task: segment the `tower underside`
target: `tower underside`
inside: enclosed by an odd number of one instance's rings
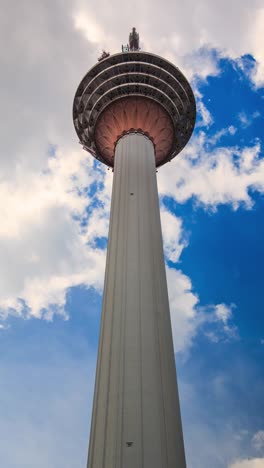
[[[88,464],[88,468],[186,468],[175,366],[162,240],[156,174],[156,164],[153,144],[146,136],[139,134],[127,134],[118,141],[115,151],[115,164],[107,257],[100,339],[92,420]]]
[[[154,144],[156,161],[156,166],[159,167],[172,159],[184,148],[192,133],[195,121],[196,112],[194,95],[188,82],[179,69],[166,60],[156,55],[138,50],[107,56],[88,71],[79,85],[76,92],[73,105],[73,118],[76,131],[84,148],[100,161],[114,168],[114,146],[122,136],[132,130],[147,134]],[[143,99],[145,104],[141,105]]]

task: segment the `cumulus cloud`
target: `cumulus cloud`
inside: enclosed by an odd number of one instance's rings
[[[201,119],[197,124],[197,127],[201,126],[204,127],[209,127],[213,122],[213,117],[205,106],[201,99],[200,98],[197,102],[197,110]]]
[[[260,430],[255,434],[254,435],[252,439],[252,446],[258,451],[264,450],[264,430]]]
[[[94,164],[93,159],[81,150],[68,151],[65,149],[57,151],[48,159],[45,170],[35,178],[29,172],[26,178],[17,178],[16,185],[6,181],[1,187],[1,194],[6,202],[0,209],[1,275],[4,279],[1,283],[0,313],[3,320],[12,314],[30,317],[52,319],[54,313],[64,315],[67,290],[73,286],[84,285],[101,291],[104,277],[105,251],[96,247],[96,239],[107,236],[109,215],[112,174]],[[191,280],[179,270],[168,268],[167,270],[175,351],[182,351],[190,346],[193,338],[202,324],[215,322],[222,323],[221,329],[226,335],[230,332],[228,322],[233,316],[226,305],[210,306],[207,310],[199,308],[199,298],[192,290]],[[179,262],[182,250],[188,245],[184,235],[182,221],[162,206],[161,215],[165,254],[167,259],[175,263]],[[219,340],[219,333],[214,331],[214,342]],[[212,340],[212,334],[207,331],[208,337]],[[89,196],[92,187],[95,194]]]
[[[217,343],[221,341],[226,341],[233,340],[238,338],[238,332],[236,327],[233,323],[234,319],[231,306],[224,304],[209,305],[202,307],[199,303],[199,297],[193,290],[190,278],[180,271],[172,268],[167,268],[167,276],[172,328],[174,346],[175,352],[188,352],[198,331],[202,331],[207,338],[213,343]],[[219,314],[219,310],[224,310],[226,314],[226,318]]]
[[[228,126],[230,127],[224,128],[223,128],[215,133],[214,135],[210,136],[210,138],[208,142],[210,145],[214,145],[218,144],[222,137],[229,135],[236,135],[234,134],[238,131],[237,130],[233,125]]]
[[[207,129],[213,124],[214,120],[212,115],[206,107],[204,103],[203,102],[203,97],[199,90],[197,86],[197,84],[194,80],[193,87],[193,88],[196,100],[197,118],[196,124],[196,128],[203,127]]]
[[[199,322],[198,313],[196,307],[199,301],[198,297],[192,290],[192,284],[190,278],[185,275],[180,271],[171,268],[167,268],[167,276],[170,305],[171,318],[174,348],[175,352],[186,351],[190,346],[193,338],[197,332],[198,322]]]
[[[80,34],[96,43],[101,49],[102,31],[108,40],[104,42],[113,53],[119,45],[127,41],[128,31],[131,27],[132,23],[137,26],[141,34],[141,40],[143,49],[158,53],[177,63],[188,75],[198,75],[204,78],[209,74],[215,74],[217,70],[217,59],[213,54],[207,53],[208,49],[217,49],[221,55],[236,59],[245,54],[251,54],[256,60],[256,64],[250,76],[256,86],[261,86],[264,82],[264,57],[262,43],[264,20],[264,10],[261,0],[252,0],[249,6],[247,1],[233,0],[232,5],[226,0],[220,2],[211,2],[207,0],[202,0],[198,3],[191,0],[184,2],[168,2],[165,9],[163,3],[146,1],[141,7],[139,16],[133,4],[123,4],[116,0],[112,2],[110,10],[105,0],[100,3],[100,10],[95,0],[91,0],[88,5],[82,0],[74,2],[75,20],[79,17],[79,28]],[[110,33],[116,22],[117,13],[122,17],[122,21],[115,30],[115,37]],[[149,14],[151,10],[151,21],[149,21]]]
[[[245,111],[241,111],[238,115],[238,120],[240,121],[242,128],[246,128],[250,126],[253,123],[254,119],[258,118],[261,116],[260,112],[256,111],[251,115],[248,115]]]
[[[205,312],[211,312],[210,315],[205,314],[204,322],[205,328],[204,333],[210,341],[217,343],[221,341],[226,341],[235,340],[239,339],[239,335],[237,327],[233,324],[235,304],[227,305],[222,303],[205,308]],[[213,323],[213,327],[207,326]]]
[[[107,178],[107,172],[94,168],[93,159],[79,148],[75,151],[62,151],[49,158],[45,171],[39,174],[26,173],[27,177],[17,179],[14,183],[8,180],[0,186],[0,193],[5,202],[0,209],[0,225],[1,255],[0,274],[2,279],[0,287],[0,314],[4,319],[10,312],[26,316],[44,317],[51,319],[54,312],[64,314],[67,288],[81,284],[92,286],[101,291],[104,273],[105,252],[92,244],[95,236],[107,234],[107,220],[100,213],[108,203],[110,186],[103,183]],[[102,184],[103,188],[100,192],[100,207],[96,209],[96,196],[92,199],[87,196],[90,186],[95,183]],[[89,225],[96,226],[92,232]],[[86,210],[90,210],[88,217]],[[103,219],[100,224],[98,218]]]
[[[113,53],[120,50],[120,44],[126,43],[129,30],[134,25],[139,29],[143,49],[163,55],[178,65],[195,84],[195,77],[203,79],[219,73],[219,57],[231,57],[236,60],[245,53],[251,53],[257,62],[249,74],[255,86],[264,84],[264,54],[262,45],[264,10],[260,0],[229,2],[192,1],[163,3],[146,1],[140,5],[140,16],[133,3],[100,1],[70,0],[54,0],[51,5],[40,0],[21,2],[3,0],[0,21],[0,36],[2,47],[0,51],[2,84],[0,90],[2,117],[0,132],[1,147],[0,184],[1,205],[0,210],[0,315],[4,321],[11,314],[51,320],[55,312],[66,317],[64,308],[68,289],[81,284],[101,291],[104,275],[105,251],[96,247],[96,239],[107,236],[112,176],[93,163],[93,159],[80,148],[73,128],[71,116],[73,94],[82,76],[95,63],[102,47]],[[220,130],[208,143],[202,131],[177,160],[177,171],[170,169],[175,162],[159,170],[160,192],[183,202],[192,197],[205,206],[215,209],[219,203],[230,203],[235,209],[242,203],[249,209],[252,205],[249,189],[263,191],[263,164],[258,143],[248,148],[212,148],[228,131],[231,135],[235,127]],[[15,425],[9,417],[1,432],[1,440],[6,441],[6,433],[19,433],[18,450],[12,451],[4,442],[3,447],[5,464],[20,466],[22,458],[28,464],[48,466],[51,461],[72,466],[72,453],[80,453],[79,446],[72,451],[72,433],[65,434],[60,423],[56,435],[61,434],[61,452],[50,436],[50,419],[54,427],[76,403],[79,408],[80,388],[86,388],[81,377],[85,370],[69,362],[58,367],[74,371],[59,382],[60,403],[52,401],[48,394],[51,410],[49,422],[42,414],[42,431],[37,431],[38,424],[29,420],[28,415],[41,406],[31,398],[28,406],[19,405]],[[178,269],[167,268],[175,351],[187,350],[201,326],[210,340],[232,339],[235,333],[233,324],[234,309],[232,305],[220,304],[201,307],[198,294],[193,288],[191,279]],[[163,236],[166,258],[177,264],[180,260],[181,252],[187,245],[181,220],[162,207]],[[7,365],[6,370],[10,386],[1,387],[11,407],[15,403],[8,398],[16,386],[17,371]],[[236,461],[231,468],[263,468],[263,459]],[[213,120],[197,93],[202,127],[208,127]],[[41,395],[36,372],[35,389],[25,387],[25,395]],[[67,460],[61,460],[59,452],[63,453],[67,437],[71,451]],[[20,368],[24,377],[19,380],[27,383],[32,369]],[[256,451],[262,441],[259,435],[253,442]],[[43,446],[43,434],[46,451],[41,460],[39,456]],[[52,381],[50,374],[44,372],[45,381]],[[4,322],[0,325],[1,333],[8,325]],[[27,445],[29,440],[35,441],[33,449]],[[73,420],[76,413],[70,412],[68,419]],[[65,395],[61,395],[61,388],[67,389]],[[22,401],[20,392],[16,401]],[[54,369],[55,379],[59,370]],[[214,454],[220,451],[216,446]]]
[[[264,160],[262,157],[260,144],[257,142],[252,146],[240,148],[238,147],[215,147],[211,145],[204,132],[200,132],[177,159],[177,171],[172,171],[172,165],[176,164],[175,160],[160,169],[158,180],[160,193],[172,197],[179,202],[182,203],[193,197],[199,203],[212,209],[216,208],[218,204],[230,204],[235,210],[242,204],[247,208],[251,208],[253,204],[253,200],[249,193],[251,189],[264,193]]]
[[[264,465],[264,458],[256,458],[252,457],[248,458],[240,457],[242,458],[238,459],[229,465],[228,468],[262,468]],[[264,431],[260,430],[253,435],[251,442],[252,447],[258,452],[261,452],[264,448]]]
[[[250,47],[253,55],[257,62],[255,67],[251,75],[254,82],[257,87],[260,87],[264,85],[264,60],[263,39],[263,35],[262,37],[264,26],[264,9],[262,4],[261,8],[259,4],[259,8],[253,13],[254,21],[254,27],[249,31]]]
[[[176,263],[179,261],[182,251],[187,245],[187,240],[184,236],[182,222],[180,218],[175,216],[162,205],[160,210],[161,218],[162,229],[164,248],[165,256],[172,262]]]
[[[251,5],[251,17],[248,21],[248,7],[239,1],[231,9],[227,1],[214,5],[205,0],[198,4],[189,0],[183,4],[170,3],[170,8],[148,2],[141,6],[140,17],[132,4],[122,4],[115,0],[110,9],[106,0],[100,3],[77,0],[54,0],[52,10],[40,0],[20,4],[4,1],[5,17],[1,19],[0,35],[3,43],[9,36],[9,47],[1,49],[2,70],[1,103],[3,115],[11,115],[12,119],[4,118],[0,129],[2,149],[0,187],[1,200],[5,200],[0,209],[1,269],[0,303],[2,319],[11,314],[51,318],[55,312],[63,315],[67,291],[71,287],[81,284],[102,290],[105,251],[96,247],[96,239],[107,236],[112,175],[95,165],[92,159],[78,147],[71,119],[72,97],[81,77],[95,62],[102,46],[114,53],[126,41],[132,22],[139,28],[144,49],[163,55],[183,67],[189,78],[197,76],[204,79],[219,72],[218,61],[221,54],[236,57],[246,52],[253,52],[258,46],[255,36],[262,34],[260,28],[254,29],[256,23],[260,21],[257,13],[260,4],[255,0]],[[208,152],[205,135],[202,131],[177,162],[177,171],[171,171],[171,164],[159,171],[159,183],[162,194],[167,194],[182,202],[193,196],[203,204],[214,208],[218,203],[230,203],[235,207],[242,202],[249,207],[253,203],[248,193],[248,188],[263,189],[263,166],[259,159],[259,145],[247,149],[223,148]],[[191,280],[180,271],[168,269],[168,278],[172,303],[172,316],[177,313],[182,319],[182,338],[177,338],[177,350],[189,343],[198,327],[197,312],[199,304],[198,295],[192,291]],[[163,207],[161,212],[165,253],[169,260],[176,263],[187,244],[182,228],[182,222]],[[214,118],[209,114],[197,90],[202,125],[207,128]],[[226,133],[235,131],[234,126],[215,134],[215,143]],[[217,309],[211,309],[216,321],[225,325],[216,314]],[[260,68],[255,68],[256,80],[261,81]],[[114,27],[118,13],[122,19],[118,28]],[[261,62],[260,48],[255,58]],[[240,22],[233,20],[239,12]],[[151,23],[149,17],[150,6],[152,12]],[[225,28],[218,26],[225,21]]]
[[[255,459],[241,460],[237,461],[228,466],[230,467],[228,468],[263,468],[264,464],[264,458],[253,458]]]
[[[223,322],[224,324],[228,324],[227,323],[231,316],[231,312],[230,308],[229,308],[224,304],[220,304],[216,306],[216,314],[217,318]]]
[[[169,296],[172,328],[174,346],[175,352],[184,352],[188,351],[197,332],[202,329],[204,333],[210,341],[217,343],[223,340],[232,340],[238,338],[238,333],[233,321],[233,305],[220,304],[214,305],[201,306],[199,302],[199,296],[193,290],[191,279],[180,270],[168,266],[166,270]],[[183,248],[187,246],[187,241],[184,236],[182,221],[170,212],[162,205],[161,212],[162,229],[165,255],[167,260],[178,264],[180,260],[180,256]]]

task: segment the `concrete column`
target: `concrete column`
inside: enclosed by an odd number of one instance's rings
[[[186,468],[172,337],[163,250],[153,143],[145,136],[138,134],[131,134],[123,137],[116,146],[113,188],[101,327],[88,463],[88,468]]]

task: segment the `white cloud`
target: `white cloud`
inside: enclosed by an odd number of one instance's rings
[[[199,296],[193,292],[192,285],[190,278],[178,270],[167,268],[167,276],[169,297],[173,338],[175,352],[188,352],[196,335],[200,330],[212,343],[217,343],[221,341],[228,341],[238,338],[238,333],[236,328],[233,324],[233,320],[232,307],[222,304],[201,307],[199,303]],[[219,313],[220,310],[225,310],[227,315],[224,319]]]
[[[231,204],[235,210],[242,204],[248,208],[252,208],[253,202],[248,190],[252,189],[264,193],[264,160],[261,156],[261,148],[259,142],[251,147],[240,148],[234,147],[219,147],[215,148],[210,146],[210,140],[206,140],[205,134],[202,131],[198,136],[194,137],[188,146],[176,160],[159,169],[158,183],[161,194],[170,196],[179,202],[182,203],[192,197],[205,206],[215,209],[218,204]],[[173,164],[177,164],[177,170],[172,170]]]
[[[16,314],[26,317],[32,316],[51,320],[54,313],[64,315],[67,289],[81,284],[101,290],[104,276],[105,252],[95,247],[96,238],[107,237],[112,179],[112,173],[101,168],[95,170],[92,158],[77,147],[75,151],[58,150],[55,155],[49,158],[44,171],[38,174],[29,172],[23,178],[18,171],[14,181],[6,181],[1,187],[1,196],[6,200],[0,211],[1,264],[0,269],[3,280],[0,287],[0,303],[2,320],[10,314]],[[217,316],[215,306],[209,306],[210,314],[206,314],[198,308],[199,298],[192,290],[191,280],[180,271],[168,268],[168,278],[175,351],[183,351],[189,347],[200,326],[204,323],[222,320],[222,329],[228,329],[227,321]],[[183,231],[182,221],[162,206],[161,215],[165,254],[168,259],[174,263],[179,261],[182,250],[187,244]],[[92,198],[86,195],[95,182],[100,187]],[[219,341],[218,332],[215,332],[215,340]],[[229,312],[222,304],[222,311]]]
[[[184,237],[182,224],[182,220],[174,215],[170,212],[162,205],[160,210],[161,218],[162,230],[164,250],[166,257],[171,261],[175,263],[178,262],[183,249],[183,248],[187,246],[187,241]]]
[[[253,55],[257,62],[257,64],[253,71],[252,75],[252,79],[254,80],[256,86],[264,86],[264,56],[263,41],[264,19],[264,9],[262,3],[262,7],[258,8],[257,10],[253,12],[254,22],[254,27],[251,28],[249,32],[250,46]]]
[[[234,136],[237,131],[237,129],[232,125],[229,126],[229,127],[221,129],[222,130],[217,131],[214,135],[210,136],[210,140],[209,138],[208,141],[210,144],[211,145],[213,145],[218,144],[222,137],[229,135],[230,135]]]
[[[78,12],[74,17],[74,25],[76,29],[81,31],[88,40],[92,43],[98,44],[103,43],[104,39],[104,32],[103,30],[98,23],[92,16],[92,15],[85,12]]]
[[[232,314],[231,310],[224,304],[219,304],[216,306],[216,310],[215,312],[218,319],[220,320],[225,324],[227,323],[230,318]]]
[[[253,112],[252,115],[248,115],[245,111],[241,111],[238,115],[238,120],[240,121],[242,128],[246,128],[250,126],[253,123],[254,119],[259,118],[261,114],[257,111]]]
[[[113,30],[110,28],[106,29],[102,22],[100,23],[101,19],[99,15],[95,15],[92,11],[96,11],[88,8],[87,4],[79,9],[77,8],[73,15],[73,20],[74,28],[82,34],[89,42],[93,44],[98,51],[98,56],[101,49],[109,50],[109,46],[113,48],[120,49],[120,45],[116,39],[116,35],[109,32]]]
[[[234,304],[228,305],[222,303],[212,306],[211,313],[210,315],[206,314],[204,322],[213,324],[213,328],[209,329],[204,332],[208,339],[216,343],[224,340],[225,341],[235,340],[239,338],[238,329],[233,323],[233,311],[235,308]],[[210,313],[210,309],[208,306],[207,308]]]
[[[81,284],[101,290],[104,274],[105,251],[87,246],[93,244],[94,237],[98,235],[107,235],[107,214],[100,215],[109,199],[109,185],[103,185],[109,178],[107,171],[93,169],[93,159],[77,147],[76,151],[63,151],[48,160],[46,170],[39,174],[28,174],[14,181],[6,181],[0,188],[1,197],[6,203],[0,207],[0,225],[1,257],[0,274],[2,279],[0,287],[0,307],[2,317],[15,313],[30,316],[51,318],[54,312],[64,314],[67,288]],[[93,207],[92,203],[97,200],[87,198],[87,191],[95,181],[104,187],[100,193],[100,208]],[[87,225],[81,226],[79,220],[85,221],[87,206],[90,212]],[[98,228],[88,234],[90,223]],[[105,221],[100,225],[98,221],[99,216]]]
[[[255,459],[241,460],[237,461],[228,466],[230,467],[228,468],[263,468],[264,466],[264,458],[253,458]]]
[[[54,312],[63,314],[67,289],[78,284],[96,287],[99,291],[102,287],[105,253],[95,247],[95,238],[107,236],[111,181],[111,175],[103,170],[93,170],[93,159],[79,148],[71,119],[72,100],[76,87],[84,73],[94,64],[102,46],[113,52],[120,50],[120,44],[126,42],[132,23],[136,25],[140,32],[144,48],[168,57],[187,72],[189,77],[197,75],[204,79],[219,72],[217,54],[210,50],[211,46],[234,57],[249,51],[246,40],[258,20],[255,14],[258,2],[253,0],[250,21],[247,6],[238,1],[232,10],[227,0],[217,5],[204,0],[198,4],[189,0],[181,4],[171,3],[169,9],[158,3],[143,3],[139,17],[133,4],[112,3],[91,1],[89,6],[82,0],[54,0],[52,10],[40,0],[12,7],[12,2],[4,2],[5,17],[1,19],[0,36],[2,44],[9,36],[9,47],[1,50],[3,69],[0,96],[3,115],[11,115],[12,119],[4,118],[0,129],[2,149],[0,185],[1,200],[5,200],[0,209],[1,267],[0,303],[2,316],[12,313],[30,316],[51,318]],[[159,182],[162,193],[171,195],[181,202],[193,196],[207,206],[215,207],[219,203],[231,203],[235,208],[241,201],[251,206],[252,202],[247,191],[249,186],[262,191],[262,165],[258,161],[259,146],[238,152],[240,164],[238,169],[232,159],[235,149],[223,149],[209,153],[206,149],[205,135],[201,133],[177,160],[177,171],[171,171],[171,164],[159,171]],[[182,325],[183,334],[178,348],[189,342],[197,329],[196,320],[198,297],[192,290],[191,280],[184,273],[171,271],[168,275],[181,300],[175,301],[176,293],[172,291],[173,310],[186,317],[187,322]],[[180,220],[162,208],[164,246],[167,257],[174,262],[178,262],[183,248],[187,245]],[[204,127],[212,124],[212,117],[200,101],[200,110]],[[86,194],[95,181],[102,184],[94,200]],[[49,144],[56,144],[59,149],[54,157],[48,157]],[[234,126],[215,135],[215,142],[227,132],[232,133]],[[116,29],[117,14],[121,20]],[[239,13],[240,21],[232,21]],[[219,26],[223,21],[225,28]]]
[[[252,446],[258,451],[264,450],[264,430],[261,430],[254,434],[254,435],[252,439]]]
[[[196,335],[199,321],[196,307],[199,301],[199,299],[197,295],[193,293],[192,288],[191,280],[180,271],[171,268],[167,268],[167,277],[170,306],[172,329],[175,352],[185,351],[190,347],[193,337]]]
[[[238,336],[236,327],[233,324],[233,305],[229,306],[225,304],[210,305],[203,307],[199,304],[199,296],[193,290],[191,279],[178,269],[166,267],[172,327],[174,346],[175,352],[185,352],[189,349],[196,334],[201,328],[210,341],[217,343],[223,340],[232,340]],[[165,256],[169,260],[175,263],[179,262],[182,249],[187,246],[187,242],[183,237],[183,230],[182,221],[171,213],[162,205],[161,210],[161,217]]]
[[[49,3],[39,0],[20,2],[3,0],[0,22],[0,40],[3,45],[0,55],[2,65],[0,94],[2,117],[0,130],[1,152],[0,175],[0,241],[1,245],[0,284],[0,305],[3,319],[11,313],[50,319],[54,313],[63,314],[67,290],[80,283],[101,290],[104,274],[105,252],[94,247],[95,236],[104,237],[107,233],[111,180],[111,174],[93,168],[93,159],[78,147],[78,140],[74,132],[71,116],[73,94],[82,76],[96,61],[102,47],[113,52],[119,51],[121,43],[125,43],[132,25],[138,26],[144,48],[169,58],[191,78],[197,75],[204,79],[219,72],[218,59],[208,48],[215,47],[220,54],[236,58],[245,53],[252,53],[258,62],[251,76],[257,86],[264,82],[263,29],[263,9],[259,0],[252,0],[250,7],[246,1],[218,2],[201,1],[169,2],[165,9],[162,3],[146,1],[140,5],[140,16],[133,3],[110,2],[90,0],[89,9],[85,0],[53,0],[51,9]],[[79,407],[80,389],[86,386],[82,381],[83,369],[70,362],[58,368],[70,371],[69,375],[60,376],[56,402],[46,390],[41,397],[50,402],[48,416],[40,413],[39,396],[43,390],[38,388],[38,371],[33,369],[34,383],[25,393],[23,401],[30,395],[30,401],[24,406],[20,404],[13,419],[8,416],[1,429],[4,466],[21,466],[21,459],[28,466],[72,466],[72,452],[80,454],[80,446],[73,448],[72,434],[64,420],[73,420]],[[252,188],[263,192],[263,164],[258,158],[260,151],[259,146],[245,149],[225,148],[208,153],[205,136],[201,133],[177,160],[177,170],[172,170],[174,162],[159,171],[161,190],[182,202],[193,196],[206,206],[216,207],[220,203],[231,203],[235,209],[241,203],[253,206],[247,189]],[[167,269],[175,348],[178,352],[187,348],[200,327],[208,326],[205,333],[215,342],[230,332],[225,329],[227,319],[229,326],[233,316],[223,308],[233,308],[222,304],[200,308],[198,295],[193,289],[191,280],[179,270]],[[165,254],[174,262],[179,261],[181,252],[186,245],[181,222],[170,213],[162,211]],[[17,389],[16,380],[18,373],[8,365],[6,369],[10,385],[0,387],[11,407],[15,401],[21,402],[21,393],[10,400],[9,396]],[[262,468],[264,459],[255,459],[231,468]],[[102,185],[94,201],[86,192],[96,180]],[[16,452],[5,443],[7,434],[13,434],[17,441]],[[19,381],[27,384],[33,368],[23,369]],[[59,151],[54,159],[48,157],[49,144],[58,144]],[[204,126],[210,125],[212,118],[201,106]],[[50,382],[59,375],[57,367],[53,373],[44,373],[46,382]],[[29,413],[41,418],[41,432],[38,431],[39,421],[29,419]],[[219,324],[220,330],[210,330],[210,323]],[[52,427],[57,427],[55,440],[50,431],[50,421]],[[220,451],[216,441],[213,456]],[[86,433],[81,450],[87,446]],[[65,459],[65,447],[71,447]],[[87,413],[82,424],[86,427]]]
[[[243,128],[246,128],[251,125],[252,120],[251,119],[246,113],[242,111],[238,114],[238,118]]]
[[[212,116],[200,98],[197,101],[197,110],[198,114],[201,119],[197,124],[197,127],[207,127],[207,128],[211,126],[213,122],[213,118]]]
[[[251,0],[250,7],[247,1],[234,0],[231,6],[229,0],[224,0],[220,3],[207,0],[202,0],[198,3],[191,0],[182,3],[168,1],[165,9],[162,3],[146,1],[141,7],[139,16],[133,4],[126,4],[113,0],[110,10],[106,0],[100,2],[100,9],[96,0],[90,0],[89,7],[81,0],[74,2],[75,22],[76,18],[82,18],[80,32],[93,43],[102,37],[103,44],[102,30],[107,39],[108,48],[113,52],[123,43],[127,42],[128,32],[133,24],[139,29],[143,49],[155,52],[173,61],[187,73],[189,77],[196,74],[203,78],[211,74],[217,73],[217,61],[215,56],[206,51],[210,48],[216,48],[221,55],[236,59],[245,54],[252,54],[257,62],[251,77],[257,87],[264,84],[264,60],[263,45],[264,11],[261,0]],[[115,36],[108,34],[116,23],[117,17],[123,18],[115,30]],[[151,10],[151,21],[149,21],[149,14]]]
[[[173,62],[177,62],[188,78],[188,79],[192,81],[193,86],[195,87],[196,78],[199,78],[199,80],[206,80],[208,76],[215,76],[219,74],[220,70],[218,64],[219,56],[216,55],[215,51],[211,51],[210,45],[205,44],[199,49],[197,44],[191,52],[189,52],[183,56],[177,56],[175,59],[175,56],[168,57]],[[219,50],[217,55],[220,55]]]

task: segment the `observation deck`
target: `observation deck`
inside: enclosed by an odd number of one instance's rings
[[[115,146],[120,138],[127,133],[141,133],[147,136],[153,142],[155,151],[156,167],[161,166],[176,156],[184,147],[191,136],[195,124],[196,112],[195,98],[188,82],[180,70],[168,61],[151,53],[135,50],[106,56],[87,72],[77,89],[73,105],[73,117],[74,125],[80,141],[84,148],[97,159],[110,167],[114,167]]]

